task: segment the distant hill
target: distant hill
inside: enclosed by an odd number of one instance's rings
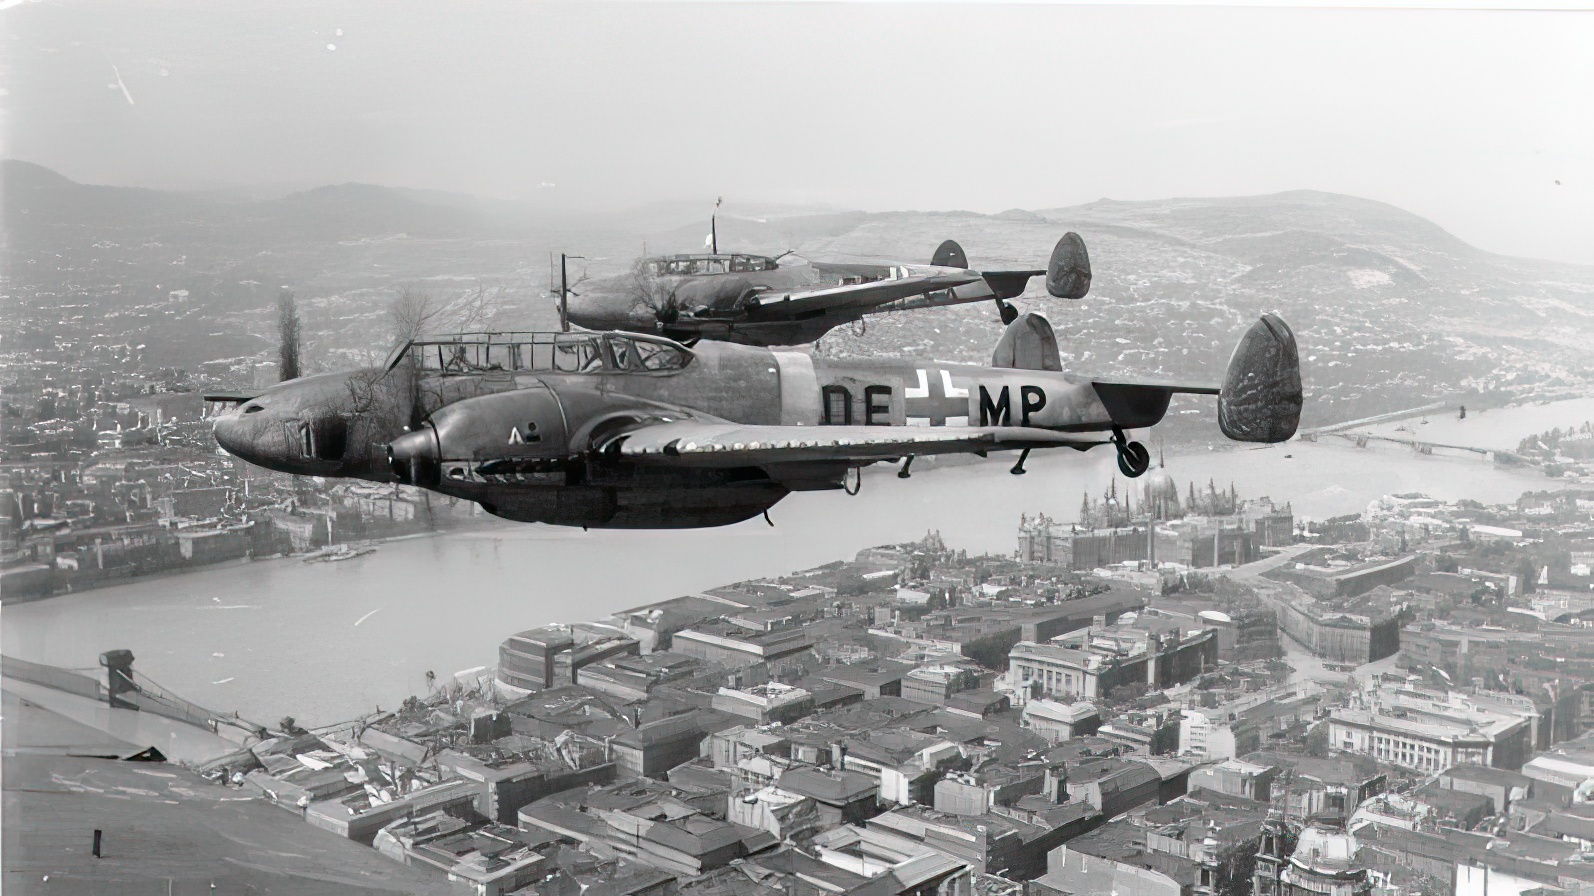
[[[86,185],[77,183],[45,167],[18,160],[0,161],[0,195],[3,199],[9,239],[27,242],[37,233],[54,227],[80,226],[87,222],[115,222],[121,225],[152,226],[204,216],[219,204],[192,194],[143,189]]]
[[[1053,241],[1065,230],[1079,231],[1088,243],[1094,272],[1091,293],[1077,303],[1051,299],[1036,281],[1020,305],[1049,314],[1074,364],[1089,372],[1217,380],[1235,338],[1263,310],[1280,311],[1299,337],[1309,393],[1308,420],[1339,419],[1471,393],[1480,401],[1574,389],[1594,377],[1594,267],[1497,256],[1467,245],[1431,222],[1384,203],[1329,193],[1298,191],[1258,197],[1121,202],[1104,200],[1075,207],[1039,210],[1034,219],[1006,212],[996,216],[872,215],[860,227],[804,249],[812,254],[916,255],[946,236],[960,240],[975,267],[1043,266]],[[824,351],[840,354],[912,353],[971,360],[985,356],[996,331],[989,308],[966,306],[874,320],[862,335],[843,332],[827,337]]]
[[[1480,251],[1420,217],[1381,202],[1321,192],[1297,191],[1266,196],[1094,202],[1074,207],[1034,210],[871,213],[742,202],[721,210],[720,248],[838,260],[893,259],[925,262],[942,239],[958,239],[976,268],[1039,268],[1065,230],[1085,236],[1095,274],[1090,295],[1074,303],[1050,298],[1037,279],[1019,305],[1050,315],[1072,367],[1090,373],[1217,382],[1237,335],[1265,309],[1281,312],[1300,338],[1309,398],[1307,422],[1340,420],[1451,397],[1484,403],[1586,388],[1594,369],[1594,267],[1507,257]],[[269,345],[271,302],[281,284],[300,292],[312,345],[332,367],[371,351],[373,327],[400,286],[451,294],[488,286],[506,296],[504,325],[553,326],[547,290],[549,252],[586,256],[571,268],[596,275],[623,269],[645,244],[652,253],[700,251],[708,228],[709,203],[657,203],[624,213],[580,214],[514,201],[360,184],[326,186],[274,199],[85,185],[24,161],[0,162],[0,192],[19,299],[83,295],[113,311],[163,301],[174,288],[189,291],[181,324],[158,325],[144,312],[133,336],[191,364],[210,345]],[[826,337],[817,350],[827,355],[897,355],[983,362],[1000,333],[994,308],[983,305],[879,316]]]
[[[422,236],[461,236],[485,229],[482,213],[475,211],[411,198],[392,188],[360,183],[345,183],[296,193],[275,201],[258,203],[250,208],[251,213],[298,236],[322,236],[333,240],[399,234]]]
[[[62,238],[61,229],[101,236],[127,231],[144,231],[170,239],[190,239],[208,242],[245,238],[272,240],[297,239],[354,239],[406,232],[430,236],[458,235],[485,228],[486,219],[467,210],[411,199],[398,190],[363,183],[320,187],[272,200],[253,200],[214,192],[166,191],[80,184],[43,167],[19,160],[0,161],[0,178],[10,239],[21,245],[45,245]]]

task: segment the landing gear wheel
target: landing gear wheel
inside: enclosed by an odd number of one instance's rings
[[[1121,470],[1128,478],[1136,478],[1149,471],[1150,461],[1149,450],[1141,443],[1135,441],[1120,445],[1118,453],[1118,464]]]
[[[1008,325],[1018,318],[1019,312],[1017,308],[1009,303],[998,299],[997,304],[1001,320],[1004,325]]]

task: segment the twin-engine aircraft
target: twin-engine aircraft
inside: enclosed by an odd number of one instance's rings
[[[215,439],[229,452],[259,466],[288,473],[408,484],[476,502],[492,514],[515,521],[614,528],[689,528],[731,524],[758,516],[793,491],[855,489],[862,466],[901,459],[903,476],[917,455],[1019,450],[1018,474],[1032,449],[1113,447],[1124,474],[1138,477],[1149,468],[1149,452],[1125,432],[1158,424],[1176,393],[1217,395],[1220,430],[1231,440],[1278,443],[1294,435],[1303,403],[1297,346],[1289,326],[1268,313],[1243,335],[1220,386],[1117,382],[1064,371],[1054,333],[1044,317],[1026,313],[1007,325],[989,367],[926,361],[834,361],[807,354],[708,340],[689,347],[662,336],[622,332],[465,334],[410,342],[396,349],[382,367],[286,381],[247,399],[228,394],[209,398],[239,405],[215,422]]]
[[[1091,275],[1086,245],[1076,233],[1068,233],[1056,244],[1046,270],[974,271],[958,243],[948,239],[935,251],[930,264],[850,264],[788,260],[748,254],[677,255],[643,258],[626,274],[587,281],[570,290],[561,285],[563,320],[594,331],[621,330],[660,335],[688,342],[701,338],[764,346],[807,344],[816,340],[836,326],[857,321],[869,314],[994,300],[1004,325],[1016,319],[1019,311],[1007,301],[1023,294],[1031,277],[1045,276],[1048,293],[1057,298],[1080,299],[1088,292]]]

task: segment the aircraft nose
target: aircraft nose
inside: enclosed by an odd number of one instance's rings
[[[604,278],[583,283],[579,292],[572,290],[567,301],[567,316],[570,322],[587,329],[596,330],[615,329],[635,325],[634,315],[639,309],[648,312],[647,322],[651,324],[651,314],[641,288],[634,282],[628,283],[618,278]]]
[[[244,428],[239,413],[235,412],[216,418],[213,424],[213,433],[216,443],[229,453],[247,460],[248,445],[243,433]]]
[[[594,321],[597,303],[589,296],[571,291],[565,300],[565,307],[566,315],[570,321],[584,327],[590,327]]]
[[[217,418],[213,425],[213,439],[226,451],[254,465],[294,475],[357,475],[365,469],[366,456],[350,438],[352,405],[357,396],[373,394],[362,385],[361,375],[316,375],[279,384],[246,401],[233,413]]]
[[[280,425],[272,425],[271,414],[263,410],[250,410],[255,404],[251,402],[231,414],[216,418],[213,425],[213,436],[218,445],[231,454],[253,464],[271,469],[283,469],[288,459],[286,439]]]

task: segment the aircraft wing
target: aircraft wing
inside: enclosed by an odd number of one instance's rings
[[[864,262],[858,263],[817,261],[806,262],[816,271],[829,277],[859,277],[871,280],[885,279],[891,276],[893,266],[889,264]]]
[[[827,311],[867,309],[932,292],[947,291],[983,281],[979,274],[972,272],[941,271],[929,273],[916,273],[908,276],[797,292],[768,292],[753,296],[746,303],[747,320],[752,323],[798,320],[820,315]]]
[[[1030,279],[1037,276],[1045,277],[1049,273],[1045,270],[966,271],[980,274],[978,279],[970,278],[954,287],[954,301],[939,304],[953,304],[992,298],[1011,299],[1023,294]],[[889,278],[894,270],[901,270],[888,265],[857,263],[810,262],[815,270],[832,277],[860,277],[872,280]],[[935,262],[935,266],[962,270],[967,265],[966,258],[955,261]]]
[[[1081,451],[1106,442],[1100,438],[1021,427],[790,426],[760,426],[701,420],[681,420],[652,424],[628,431],[616,439],[618,453],[628,460],[655,465],[716,468],[833,461],[871,462],[904,456],[1072,446]]]
[[[205,392],[202,397],[206,403],[219,403],[240,404],[251,400],[260,394],[261,388],[251,390],[215,390]]]

